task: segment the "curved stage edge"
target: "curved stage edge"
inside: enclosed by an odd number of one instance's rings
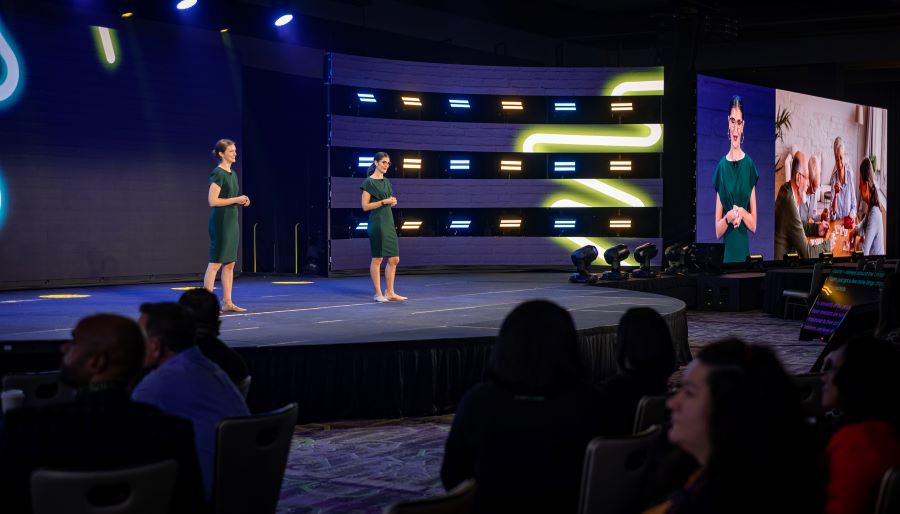
[[[680,364],[690,361],[685,302],[649,292],[594,287],[568,283],[568,273],[469,273],[463,274],[398,276],[398,291],[410,297],[409,302],[373,303],[369,277],[289,279],[257,277],[237,280],[234,294],[249,313],[223,315],[222,339],[244,357],[253,376],[247,401],[254,412],[269,410],[294,401],[300,405],[299,422],[430,415],[452,411],[464,392],[483,379],[491,350],[503,319],[518,304],[537,297],[554,301],[570,311],[578,331],[580,357],[588,379],[596,383],[614,373],[617,323],[623,312],[634,306],[650,306],[659,312],[669,325]],[[173,283],[85,288],[76,292],[88,294],[89,298],[70,302],[32,301],[47,291],[0,292],[0,343],[6,363],[0,371],[51,369],[58,364],[58,348],[79,318],[98,312],[116,312],[136,318],[139,304],[148,301],[176,301],[180,292]]]

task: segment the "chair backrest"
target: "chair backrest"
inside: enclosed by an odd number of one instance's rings
[[[802,404],[807,416],[819,419],[823,417],[825,413],[822,403],[822,373],[809,373],[805,374],[792,375],[791,378],[797,388],[800,398]]]
[[[60,371],[52,371],[36,373],[11,373],[3,376],[2,390],[21,389],[24,393],[23,407],[38,407],[71,401],[75,398],[76,390],[60,381]]]
[[[814,264],[809,294],[809,298],[812,299],[818,294],[821,288],[822,284],[822,277],[826,263],[822,262],[818,262]]]
[[[274,513],[278,502],[290,444],[297,418],[297,403],[292,403],[282,408],[265,414],[242,417],[224,418],[217,426],[213,491],[213,505],[215,513],[248,513],[261,514]]]
[[[178,466],[176,461],[170,459],[137,467],[99,471],[71,471],[47,469],[36,469],[31,476],[31,495],[34,514],[164,514],[169,512]]]
[[[425,499],[402,501],[396,502],[385,508],[384,514],[469,514],[472,510],[477,487],[474,478],[464,481],[452,490],[443,495]]]
[[[248,375],[237,384],[237,388],[244,398],[246,398],[248,394],[249,390],[251,384],[252,376]]]
[[[602,512],[606,514],[623,514],[634,512],[634,503],[643,484],[648,465],[650,449],[661,433],[661,426],[654,425],[643,432],[626,438],[616,439],[595,438],[588,445],[585,456],[578,513],[583,514]]]
[[[883,478],[876,503],[875,514],[896,514],[900,513],[900,467],[894,467],[886,472]]]
[[[648,428],[653,425],[664,425],[668,418],[669,414],[666,404],[668,397],[667,395],[648,395],[641,398],[636,409],[633,427],[633,434],[639,434]]]

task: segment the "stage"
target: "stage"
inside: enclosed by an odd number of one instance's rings
[[[452,409],[465,389],[482,379],[491,346],[505,315],[522,301],[539,298],[550,299],[569,310],[578,328],[581,357],[591,380],[598,381],[614,372],[615,331],[619,317],[631,306],[650,306],[664,316],[672,332],[679,362],[690,360],[684,302],[674,298],[628,289],[600,288],[568,283],[568,273],[529,273],[399,275],[398,292],[410,297],[409,302],[373,303],[369,277],[322,278],[244,277],[236,281],[235,300],[250,312],[222,315],[222,339],[245,357],[253,377],[248,401],[254,411],[270,409],[294,400],[300,404],[300,420],[313,421],[358,417],[390,417],[441,413]],[[196,283],[107,286],[0,293],[0,347],[5,361],[0,371],[51,369],[58,363],[58,345],[67,339],[77,320],[94,312],[112,312],[136,318],[141,302],[177,301],[182,288],[201,285]],[[43,298],[47,295],[64,295],[68,298]]]

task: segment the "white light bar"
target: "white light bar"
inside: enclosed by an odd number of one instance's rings
[[[554,172],[572,171],[572,172],[576,171],[576,161],[554,161]]]
[[[521,219],[501,219],[499,224],[500,228],[519,228],[521,225]]]
[[[609,228],[631,228],[633,222],[629,219],[609,219]]]
[[[616,161],[614,160],[609,162],[609,171],[632,171],[632,161]]]
[[[405,221],[401,227],[401,230],[417,230],[421,227],[422,223],[422,221]]]
[[[403,164],[402,168],[405,169],[417,169],[415,170],[421,169],[421,158],[403,158]]]
[[[470,105],[469,100],[465,99],[449,99],[449,103],[451,108],[462,108],[469,109]]]
[[[573,102],[555,102],[554,107],[555,111],[576,111],[576,104]]]
[[[358,159],[358,167],[367,167],[371,165],[374,161],[374,156],[359,156]]]
[[[372,103],[376,103],[377,101],[374,96],[374,94],[368,93],[357,93],[358,98],[361,102]]]
[[[367,230],[368,226],[368,223],[366,222],[361,222],[356,226],[356,230]]]
[[[522,171],[522,160],[500,160],[500,171]]]
[[[576,220],[572,219],[558,219],[554,221],[554,228],[575,228]]]
[[[502,109],[507,110],[523,110],[523,106],[522,101],[512,100],[501,100]]]
[[[471,221],[469,220],[452,220],[450,226],[451,229],[467,229],[470,227]]]
[[[450,159],[450,170],[470,170],[470,160],[466,159]]]
[[[633,102],[611,102],[610,105],[611,111],[615,112],[620,111],[633,111]]]
[[[409,106],[416,106],[421,107],[422,105],[421,101],[419,97],[415,97],[401,96],[404,105]]]

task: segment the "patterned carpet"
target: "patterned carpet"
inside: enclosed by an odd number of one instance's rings
[[[395,501],[432,496],[443,492],[439,477],[440,466],[452,415],[435,417],[353,421],[298,426],[295,431],[278,509],[278,513],[378,513]],[[726,337],[738,337],[748,342],[768,345],[776,351],[789,373],[807,372],[822,349],[822,343],[797,341],[802,322],[779,319],[757,311],[732,313],[688,311],[689,344],[694,353],[707,344]]]

